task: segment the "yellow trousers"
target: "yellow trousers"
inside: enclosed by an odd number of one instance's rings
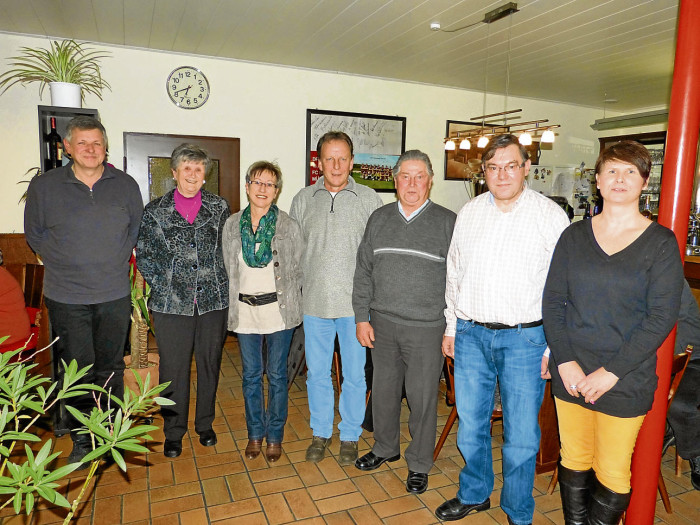
[[[631,459],[637,437],[645,416],[626,418],[611,416],[582,407],[555,397],[561,446],[561,464],[571,470],[583,471],[593,468],[600,483],[616,493],[623,494],[630,492],[631,466]]]

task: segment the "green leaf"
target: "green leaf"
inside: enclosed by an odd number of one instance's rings
[[[161,397],[157,397],[153,400],[160,406],[168,406],[175,405],[176,403],[170,399],[165,398]]]
[[[30,515],[33,509],[34,505],[34,495],[31,491],[26,494],[25,501],[25,505],[26,515]]]
[[[112,449],[111,453],[113,458],[122,471],[126,472],[127,469],[126,464],[123,457],[119,452],[118,450],[114,449]]]

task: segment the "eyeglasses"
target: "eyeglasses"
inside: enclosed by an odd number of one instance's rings
[[[494,164],[489,164],[485,166],[485,170],[488,174],[497,175],[501,169],[505,171],[505,173],[509,175],[513,175],[517,169],[525,167],[525,162],[519,164],[515,162],[510,163],[501,167]]]
[[[256,187],[256,189],[272,189],[277,188],[277,184],[269,182],[265,182],[257,180],[253,180],[248,183],[248,184]]]

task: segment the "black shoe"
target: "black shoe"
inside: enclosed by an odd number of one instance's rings
[[[394,462],[400,459],[400,454],[392,457],[387,458],[378,456],[371,451],[366,454],[355,461],[355,467],[360,470],[367,471],[373,470],[377,468],[386,462]]]
[[[700,490],[700,456],[689,459],[691,470],[691,482],[693,486],[696,490]]]
[[[428,486],[428,473],[420,473],[409,470],[406,485],[406,491],[410,493],[417,494],[421,494],[425,492]]]
[[[85,456],[92,451],[92,447],[89,440],[77,440],[73,442],[73,447],[71,452],[67,459],[68,463],[77,463],[82,462]],[[78,467],[74,470],[82,470],[88,467],[91,464],[88,462],[84,462]]]
[[[213,446],[217,444],[217,437],[215,432],[211,428],[199,434],[199,440],[200,444],[206,447]]]
[[[461,503],[458,498],[454,498],[443,503],[436,509],[435,514],[438,518],[444,521],[455,521],[463,518],[473,512],[478,512],[486,510],[490,508],[490,499],[488,498],[483,502],[478,504],[466,505]]]
[[[164,445],[164,455],[167,457],[174,458],[179,456],[182,452],[182,440],[167,440],[166,438]]]

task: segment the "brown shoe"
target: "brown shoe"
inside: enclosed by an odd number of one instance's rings
[[[249,440],[245,449],[245,454],[246,458],[251,459],[255,459],[260,454],[261,450],[262,443],[262,439],[252,439],[254,440]]]
[[[281,443],[269,443],[268,441],[265,454],[268,461],[272,463],[278,461],[281,455],[282,449]]]

